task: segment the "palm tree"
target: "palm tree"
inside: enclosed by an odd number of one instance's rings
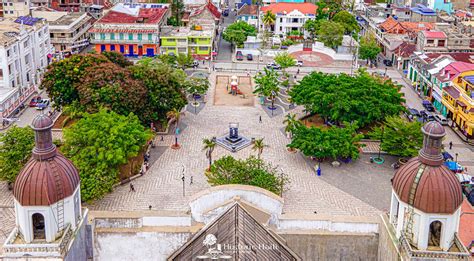
[[[168,118],[173,119],[174,119],[175,123],[175,142],[174,147],[178,147],[178,138],[177,138],[179,126],[179,121],[181,114],[181,113],[178,109],[174,108],[166,114]]]
[[[263,149],[266,147],[270,147],[268,145],[264,144],[263,139],[262,137],[261,139],[257,139],[255,140],[253,145],[252,150],[257,151],[257,157],[260,161],[261,155],[263,153]]]
[[[298,126],[299,122],[296,118],[296,115],[294,114],[287,114],[285,120],[282,122],[287,125],[285,127],[285,131],[287,134],[289,139],[290,138],[291,138],[293,130]]]
[[[204,140],[203,138],[203,151],[206,150],[206,155],[209,160],[209,168],[207,169],[210,169],[212,164],[212,155],[214,148],[215,150],[216,143],[214,139],[209,139],[205,138]]]
[[[271,12],[272,11],[267,11],[263,16],[262,20],[263,24],[268,26],[269,25],[273,25],[275,23],[276,19],[276,15]],[[264,30],[265,32],[265,27]]]

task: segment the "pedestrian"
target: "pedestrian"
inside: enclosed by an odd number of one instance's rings
[[[297,79],[297,75],[294,75],[294,79],[296,80]]]
[[[161,141],[164,141],[164,138],[162,134],[161,137]]]
[[[190,179],[190,185],[193,184],[193,176],[191,176]]]
[[[149,210],[152,210],[152,206],[150,204],[149,206]]]
[[[135,189],[133,184],[131,182],[130,184],[130,188],[129,192],[135,192]]]
[[[260,114],[259,117],[259,123],[262,123],[262,118]]]
[[[451,151],[452,147],[453,144],[451,140],[449,143],[449,148]]]
[[[202,62],[203,66],[205,64],[205,60],[203,60]]]
[[[301,73],[300,72],[300,69],[297,69],[297,74]]]
[[[149,168],[149,164],[147,161],[145,164],[145,169],[147,172]]]

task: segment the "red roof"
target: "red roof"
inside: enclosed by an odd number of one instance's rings
[[[315,15],[316,13],[317,6],[315,4],[309,3],[273,3],[269,5],[261,8],[261,11],[265,13],[265,12],[270,11],[274,14],[278,14],[289,13],[295,10],[297,10],[302,13],[305,14],[311,14]]]
[[[424,56],[426,56],[422,58],[423,61],[427,63],[430,63],[437,58],[441,56],[448,56],[452,57],[455,61],[460,61],[468,63],[473,63],[474,58],[474,54],[470,53],[425,53]]]
[[[427,38],[433,38],[442,39],[446,39],[447,37],[445,33],[441,31],[423,31],[424,36]]]
[[[157,30],[155,29],[130,29],[112,28],[92,28],[88,31],[91,33],[146,33],[157,33]]]
[[[461,212],[459,228],[459,237],[463,244],[464,245],[468,247],[474,240],[474,207],[470,205],[470,203],[465,198],[461,207]]]
[[[390,16],[382,23],[379,26],[381,29],[388,33],[398,34],[415,33],[426,30],[432,30],[434,27],[432,23],[424,22],[400,22],[396,20],[392,17]]]
[[[140,8],[138,16],[135,16],[128,14],[115,11],[109,11],[103,18],[99,19],[98,23],[118,23],[122,24],[139,23],[151,24],[160,22],[164,14],[169,10],[166,8]]]
[[[416,50],[416,44],[408,43],[409,42],[404,42],[392,51],[392,52],[398,56],[406,58],[410,57]]]

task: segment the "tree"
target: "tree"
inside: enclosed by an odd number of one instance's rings
[[[405,109],[402,104],[405,100],[402,97],[399,86],[395,86],[390,80],[383,81],[378,78],[373,77],[366,72],[361,70],[354,77],[346,74],[339,75],[314,72],[306,76],[288,92],[292,101],[299,105],[304,105],[307,111],[314,114],[319,114],[325,121],[332,120],[339,124],[343,122],[357,122],[362,127],[374,122],[382,121],[386,116],[393,115],[397,115]]]
[[[188,93],[193,95],[194,98],[197,95],[205,94],[209,88],[210,84],[208,79],[206,78],[202,78],[192,77],[187,81],[186,85],[186,89]]]
[[[381,140],[381,149],[389,154],[404,157],[413,157],[417,155],[423,144],[423,135],[421,131],[422,124],[417,121],[409,122],[409,121],[398,116],[390,116],[385,119],[383,126],[374,128],[370,135],[373,138]],[[383,131],[383,137],[381,136]]]
[[[288,113],[285,117],[285,119],[283,122],[285,125],[285,131],[290,137],[291,139],[291,133],[301,124],[297,118],[296,119],[296,114],[292,114]]]
[[[119,66],[124,68],[125,67],[133,65],[133,62],[132,62],[126,58],[125,57],[122,53],[114,51],[108,51],[100,53],[109,59],[111,62]]]
[[[319,20],[311,19],[307,19],[304,25],[304,29],[308,32],[310,33],[311,40],[314,40],[315,37],[317,32],[319,31],[320,26],[320,22]]]
[[[336,48],[342,44],[343,37],[344,31],[344,26],[336,22],[323,20],[320,23],[320,27],[318,31],[318,40],[319,40],[324,43],[325,46],[335,49]]]
[[[214,186],[229,184],[239,184],[257,186],[279,195],[283,192],[284,186],[288,183],[288,179],[285,174],[280,172],[278,169],[267,163],[252,156],[250,158],[242,160],[237,160],[230,156],[226,156],[214,161],[209,172],[206,173],[209,183]]]
[[[359,53],[359,58],[362,59],[366,59],[368,64],[369,64],[369,62],[376,59],[378,55],[382,50],[380,46],[378,44],[373,34],[369,33],[370,34],[367,34],[363,37],[362,38],[360,42]]]
[[[359,155],[359,145],[358,143],[363,136],[355,133],[356,125],[350,125],[344,128],[341,128],[334,126],[328,129],[327,130],[315,127],[307,127],[301,124],[292,130],[292,139],[291,143],[287,145],[289,148],[298,149],[306,156],[314,157],[320,159],[331,158],[335,159],[339,158],[348,159],[357,159]]]
[[[214,139],[209,139],[205,138],[207,139],[203,139],[203,151],[206,151],[206,156],[209,160],[209,169],[211,168],[212,162],[212,154],[214,150],[216,145],[217,145]]]
[[[20,171],[30,158],[34,144],[34,131],[29,127],[22,128],[15,126],[13,126],[4,133],[0,134],[0,179],[5,180],[10,183],[13,183]]]
[[[160,61],[171,66],[176,66],[177,62],[177,56],[173,55],[165,54],[161,54],[163,55],[159,55],[158,58]],[[144,59],[150,59],[151,61],[151,58],[143,58],[137,63],[143,63]]]
[[[233,23],[226,28],[222,34],[223,39],[237,46],[242,46],[245,41],[246,41],[248,35],[249,36],[256,36],[256,28],[253,26],[248,24],[244,21],[238,21]]]
[[[254,142],[252,149],[253,150],[257,152],[257,157],[260,161],[261,154],[263,153],[263,149],[266,147],[270,147],[263,142],[263,138],[260,139],[256,139]]]
[[[176,56],[176,61],[179,66],[184,70],[187,67],[191,66],[194,60],[194,59],[191,54],[178,53],[177,58]]]
[[[256,87],[253,93],[265,96],[265,97],[269,97],[272,101],[272,109],[274,106],[274,101],[279,90],[278,81],[278,76],[276,72],[272,69],[264,68],[265,75],[260,72],[258,72],[254,78],[255,84],[256,82]]]
[[[181,14],[183,13],[184,7],[182,0],[171,0],[171,9],[173,14],[174,22],[173,26],[180,26],[181,24],[181,18],[182,20]]]
[[[119,166],[127,163],[129,158],[137,156],[139,152],[146,143],[151,137],[151,133],[147,132],[141,124],[138,118],[132,114],[125,116],[120,115],[114,112],[101,109],[98,113],[92,114],[84,114],[82,118],[70,127],[63,130],[65,142],[61,149],[65,156],[71,159],[79,171],[81,179],[81,196],[85,201],[102,197],[104,194],[112,190],[112,186],[118,181]]]
[[[276,19],[276,15],[274,14],[269,10],[268,11],[264,13],[262,20],[264,26],[270,26],[275,24]],[[265,28],[263,28],[264,30],[265,32]]]
[[[360,28],[354,16],[350,13],[344,10],[341,10],[343,11],[339,11],[333,18],[332,21],[340,23],[344,28],[344,32],[345,34],[349,34],[353,32],[359,32]]]
[[[275,56],[274,61],[280,66],[282,70],[284,75],[288,75],[286,73],[286,69],[288,68],[296,65],[296,60],[287,52],[280,52]]]
[[[79,100],[79,95],[76,88],[79,81],[86,77],[86,69],[96,65],[98,65],[111,62],[104,56],[95,54],[87,54],[85,55],[75,55],[57,62],[55,62],[49,65],[43,77],[40,88],[46,90],[48,96],[52,99],[54,106],[59,107],[70,104],[74,101]]]

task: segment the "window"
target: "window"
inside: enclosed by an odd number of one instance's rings
[[[283,18],[280,18],[280,23],[283,23]]]
[[[15,54],[17,50],[17,48],[16,44],[13,48],[14,52]]]
[[[124,39],[124,34],[123,33],[119,33],[119,39],[122,40]]]
[[[40,32],[42,31],[38,32],[38,37],[41,37],[42,36],[42,32]],[[25,3],[26,3],[26,2],[25,1]]]
[[[148,34],[148,40],[151,41],[153,40],[152,36],[154,36],[152,34]]]
[[[50,38],[54,38],[54,34],[52,33],[50,33]]]
[[[115,34],[113,33],[110,34],[110,39],[113,40],[115,40]]]
[[[30,82],[30,75],[29,77],[30,73],[31,72],[27,72],[26,75],[26,81],[29,82]]]
[[[28,54],[24,57],[26,65],[28,65],[30,62],[30,54]]]
[[[427,44],[433,44],[434,42],[434,40],[427,40]]]
[[[298,18],[293,18],[292,21],[292,23],[298,23],[299,18],[298,20]]]
[[[9,3],[9,6],[13,6],[13,3]]]
[[[139,33],[138,33],[137,37],[138,35],[138,40],[142,40],[142,35],[143,34]]]
[[[10,50],[7,50],[7,57],[10,57]]]
[[[128,36],[128,40],[133,40],[133,34],[130,34],[129,32]]]
[[[3,77],[3,71],[4,70],[0,69],[0,77]]]
[[[186,48],[178,48],[178,53],[186,53]]]
[[[44,217],[43,215],[39,213],[36,213],[32,215],[33,233],[33,238],[36,239],[45,239],[45,224]]]
[[[208,47],[199,47],[199,51],[207,51],[208,49]]]
[[[9,74],[12,74],[13,72],[13,68],[12,64],[9,64],[8,67]]]
[[[445,40],[438,40],[438,47],[443,47],[445,44]]]
[[[282,31],[283,30],[281,25],[280,27],[280,31]]]
[[[105,33],[100,33],[100,38],[101,40],[105,40]]]

